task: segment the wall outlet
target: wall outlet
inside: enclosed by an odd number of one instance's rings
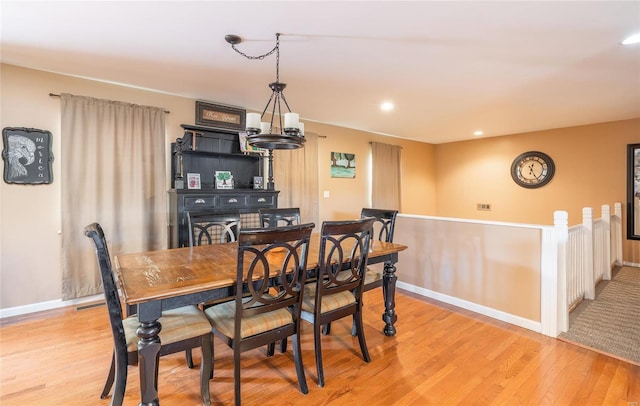
[[[477,210],[486,211],[491,211],[491,204],[487,203],[478,203],[477,206]]]

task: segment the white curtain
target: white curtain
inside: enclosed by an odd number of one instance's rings
[[[318,157],[318,135],[310,133],[305,134],[306,142],[303,148],[292,150],[274,150],[274,177],[275,189],[280,191],[278,198],[278,207],[296,207],[300,208],[302,223],[308,223],[312,222],[319,226]]]
[[[136,252],[166,248],[167,234],[165,163],[165,114],[164,109],[67,94],[61,94],[62,126],[61,142],[62,236],[62,266],[63,272],[62,295],[63,300],[95,294],[103,291],[93,247],[83,233],[84,226],[98,221],[104,229],[111,255],[126,252]]]
[[[401,147],[387,144],[371,142],[372,154],[372,208],[380,209],[401,210]]]

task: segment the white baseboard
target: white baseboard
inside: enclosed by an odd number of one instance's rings
[[[624,261],[623,264],[623,266],[634,267],[640,267],[640,263],[635,263]]]
[[[61,299],[44,302],[36,303],[4,309],[0,309],[0,319],[43,311],[70,306],[103,300],[104,296],[101,294],[90,296],[64,301]]]
[[[539,333],[542,333],[541,323],[517,316],[501,311],[464,300],[410,284],[398,281],[397,287],[414,293],[462,308],[502,321]]]

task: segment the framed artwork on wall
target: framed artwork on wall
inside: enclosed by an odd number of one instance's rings
[[[240,108],[222,105],[201,101],[196,101],[196,105],[195,124],[215,128],[227,129],[239,131],[245,130],[245,126],[246,114],[244,109]]]
[[[15,127],[7,127],[2,130],[3,140],[3,144],[2,157],[4,161],[4,182],[11,184],[28,184],[32,185],[52,183],[52,163],[54,158],[52,151],[52,135],[49,131],[31,128]]]
[[[331,178],[355,178],[356,172],[356,159],[355,154],[335,152],[331,152]]]

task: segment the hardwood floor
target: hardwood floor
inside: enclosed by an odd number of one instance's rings
[[[367,341],[372,360],[368,365],[362,360],[357,342],[350,334],[351,322],[346,319],[332,324],[332,334],[323,339],[323,348],[326,385],[322,389],[317,386],[311,329],[309,324],[303,324],[303,358],[310,392],[304,396],[298,391],[290,344],[288,353],[266,358],[264,348],[243,354],[242,397],[245,405],[578,405],[640,405],[640,367],[579,347],[467,311],[401,291],[397,293],[398,331],[396,337],[385,337],[382,333],[380,290],[373,290],[365,295],[365,325]],[[51,311],[31,316],[3,320],[0,329],[0,402],[3,406],[20,405],[109,405],[110,399],[99,398],[108,370],[112,348],[112,339],[105,306],[98,306],[80,310],[73,308]],[[186,366],[183,353],[160,358],[159,389],[162,405],[201,405],[197,367],[191,371]],[[211,382],[212,405],[227,405],[233,403],[233,364],[231,351],[215,338],[215,377]],[[138,368],[130,367],[124,405],[137,405],[139,400]],[[199,364],[199,353],[194,353],[194,361]]]

